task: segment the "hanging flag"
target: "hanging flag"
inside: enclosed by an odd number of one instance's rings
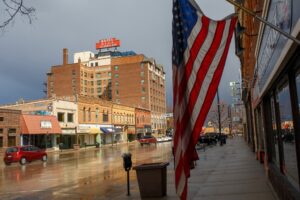
[[[216,93],[221,78],[229,48],[233,32],[237,21],[237,17],[233,15],[229,16],[223,20],[217,21],[212,20],[204,15],[194,0],[173,0],[173,49],[172,53],[173,71],[173,93],[174,97],[173,102],[174,121],[175,133],[174,138],[175,176],[176,190],[181,199],[186,199],[187,195],[187,179],[190,175],[190,165],[194,158],[195,145],[202,130],[203,125]]]

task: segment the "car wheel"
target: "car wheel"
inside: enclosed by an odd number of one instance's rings
[[[44,162],[48,161],[47,160],[47,155],[43,155],[42,160]]]
[[[20,160],[20,164],[23,165],[25,165],[27,161],[25,157],[22,157]]]

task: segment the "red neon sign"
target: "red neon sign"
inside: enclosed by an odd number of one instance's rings
[[[120,40],[119,40],[115,38],[108,38],[110,39],[106,39],[98,40],[100,41],[96,43],[96,49],[101,49],[105,48],[118,47],[120,46]]]

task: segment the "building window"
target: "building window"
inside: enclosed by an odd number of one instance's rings
[[[60,112],[57,113],[57,118],[59,122],[64,122],[64,113]]]
[[[74,123],[74,116],[73,118],[74,114],[72,113],[68,113],[67,116],[67,121],[72,123],[73,121]]]
[[[101,77],[101,73],[96,73],[96,78],[100,78]]]
[[[115,65],[117,66],[114,66],[115,71],[118,71],[119,67],[120,66]]]
[[[86,120],[86,108],[84,106],[83,111],[83,122],[87,121]]]
[[[293,169],[297,169],[297,165],[296,158],[297,158],[296,153],[295,136],[292,115],[290,97],[289,85],[287,84],[284,85],[278,89],[277,94],[277,98],[276,98],[278,102],[279,108],[280,117],[281,133],[280,137],[282,138],[283,154],[284,166],[284,172],[287,177],[291,183],[295,185],[295,186],[299,184],[298,175],[298,171]]]
[[[72,75],[76,75],[76,71],[74,70],[72,70]]]
[[[0,121],[4,121],[4,117],[0,117]]]
[[[115,74],[115,78],[119,78],[119,74]]]
[[[96,122],[98,122],[99,118],[99,110],[100,109],[96,108],[95,117]]]
[[[98,66],[98,62],[95,62],[95,66]]]
[[[115,83],[116,88],[118,85],[119,87],[119,82],[117,80]]]
[[[141,80],[141,84],[143,85],[145,81],[143,80]]]
[[[141,99],[143,101],[145,101],[146,98],[144,97],[146,96],[142,96]]]
[[[89,108],[88,111],[88,120],[90,123],[91,119],[91,108]]]
[[[144,72],[142,72],[144,71],[140,72],[141,77],[144,77]]]
[[[108,113],[103,113],[103,122],[108,122]]]
[[[108,72],[108,76],[111,77],[111,72]]]
[[[3,129],[1,128],[0,130],[0,134],[3,134]]]
[[[98,93],[101,93],[102,92],[102,88],[100,87],[98,87],[97,90]]]
[[[87,80],[84,80],[84,84],[86,87],[87,83]]]
[[[93,65],[95,64],[91,63],[91,67],[95,66]]]
[[[87,72],[84,72],[84,77],[87,77]]]
[[[115,90],[116,95],[119,95],[119,90]]]
[[[146,92],[145,87],[142,87],[142,92],[145,93]]]
[[[97,85],[101,85],[102,83],[102,81],[101,80],[97,80]]]

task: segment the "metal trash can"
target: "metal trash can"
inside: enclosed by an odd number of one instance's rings
[[[166,167],[170,164],[167,162],[162,162],[160,163],[154,163],[142,164],[134,167],[132,168],[136,171],[140,193],[141,198],[156,197],[161,197],[166,196],[167,190],[167,186]]]

